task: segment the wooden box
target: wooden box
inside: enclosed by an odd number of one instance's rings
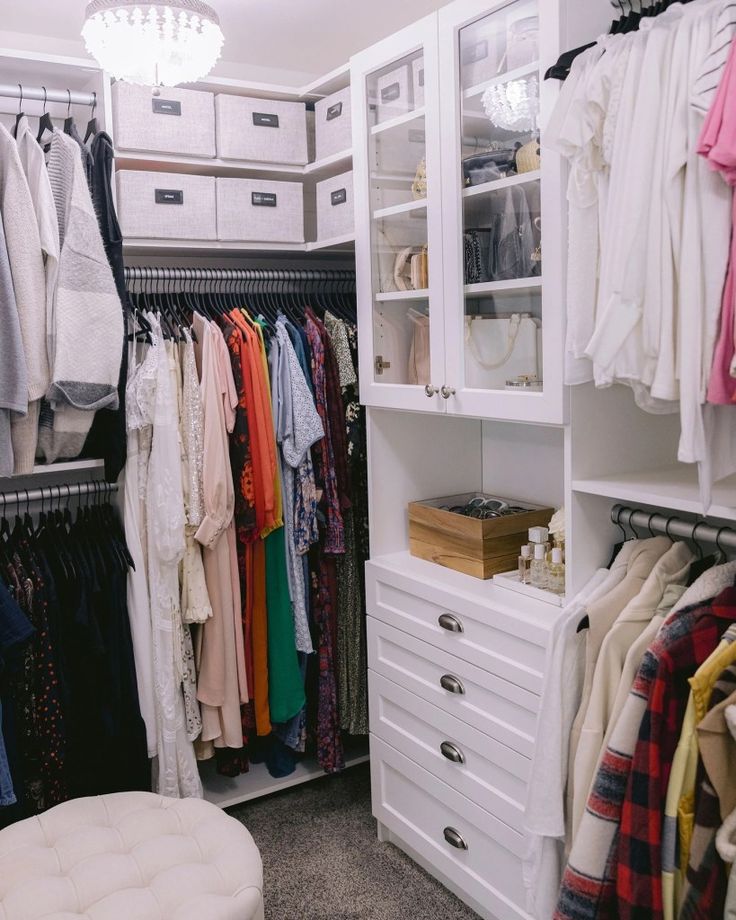
[[[409,525],[410,553],[415,556],[482,579],[488,579],[495,574],[516,569],[521,546],[528,542],[528,528],[536,526],[547,526],[554,512],[554,508],[545,508],[514,500],[507,500],[510,504],[528,509],[521,513],[483,520],[444,510],[443,506],[463,505],[480,493],[459,495],[409,504]]]

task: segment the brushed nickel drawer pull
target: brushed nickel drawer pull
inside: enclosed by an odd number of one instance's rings
[[[440,679],[440,683],[443,689],[455,694],[465,694],[465,689],[461,681],[457,678],[449,674],[445,674]]]
[[[443,832],[445,840],[452,846],[459,849],[468,851],[468,845],[458,831],[451,827],[446,827]]]
[[[451,614],[447,613],[444,613],[439,616],[438,621],[440,627],[448,631],[458,633],[464,632],[464,628],[461,621]]]
[[[457,746],[450,742],[446,741],[441,744],[440,749],[443,756],[450,761],[457,764],[464,764],[465,760],[463,753]]]

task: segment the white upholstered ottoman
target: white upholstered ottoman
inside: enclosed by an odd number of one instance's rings
[[[244,826],[210,803],[195,799],[176,800],[147,793],[124,793],[71,801],[0,831],[0,920],[207,920],[263,920],[262,865],[258,849]]]

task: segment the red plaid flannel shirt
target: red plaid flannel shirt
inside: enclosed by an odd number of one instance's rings
[[[649,693],[647,708],[640,729],[622,812],[617,861],[616,887],[619,920],[661,920],[663,916],[661,873],[661,850],[664,807],[672,760],[677,746],[690,688],[687,680],[714,650],[728,626],[736,620],[736,587],[729,587],[698,613],[692,630],[664,649],[659,659],[657,672]]]

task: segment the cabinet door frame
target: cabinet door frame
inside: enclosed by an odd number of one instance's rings
[[[353,57],[351,61],[351,81],[356,240],[355,246],[358,313],[360,388],[361,402],[369,406],[439,413],[446,412],[446,402],[438,393],[428,398],[424,386],[376,382],[374,363],[372,223],[369,150],[370,146],[369,116],[366,81],[370,74],[417,51],[423,51],[425,72],[425,112],[426,157],[429,192],[427,202],[427,218],[429,265],[430,360],[432,384],[439,389],[444,382],[445,374],[442,203],[438,18],[436,13],[423,18]]]
[[[539,29],[541,130],[542,136],[541,197],[543,268],[542,291],[544,389],[542,393],[472,390],[463,387],[465,302],[464,295],[463,223],[461,126],[460,33],[463,28],[484,17],[513,4],[515,0],[457,0],[439,11],[440,58],[440,95],[443,129],[442,142],[445,299],[446,384],[456,391],[448,400],[448,412],[459,415],[536,423],[564,424],[567,416],[567,400],[564,383],[565,273],[566,200],[563,167],[559,157],[544,148],[543,129],[560,91],[556,80],[543,81],[543,73],[560,56],[561,0],[538,0]]]

